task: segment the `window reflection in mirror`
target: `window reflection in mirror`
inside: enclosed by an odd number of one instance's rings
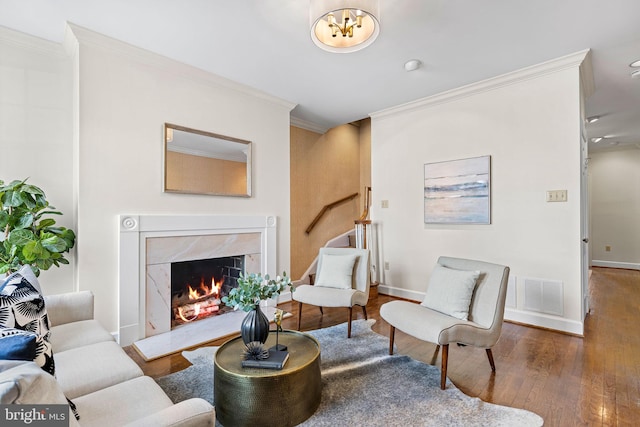
[[[165,158],[164,191],[169,192],[247,197],[251,197],[251,142],[171,124],[165,123],[164,129],[165,141]]]

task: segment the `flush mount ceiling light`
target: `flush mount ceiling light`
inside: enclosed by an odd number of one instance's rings
[[[380,29],[378,17],[379,13],[378,0],[354,0],[348,1],[342,0],[310,0],[311,38],[316,45],[327,51],[337,53],[347,53],[357,51],[370,45],[378,36]]]
[[[635,68],[640,67],[640,60],[635,60],[637,61],[632,62],[629,66],[633,68]]]
[[[590,139],[590,141],[593,143],[598,143],[604,139],[603,137],[595,137]]]
[[[592,117],[588,117],[586,120],[587,123],[593,123],[599,120],[600,118],[600,116],[590,116]]]

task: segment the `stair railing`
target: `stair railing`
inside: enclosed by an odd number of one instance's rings
[[[336,206],[353,199],[359,195],[359,193],[354,193],[350,195],[335,201],[331,203],[324,206],[310,224],[305,231],[307,235],[309,234],[318,222],[326,212]]]

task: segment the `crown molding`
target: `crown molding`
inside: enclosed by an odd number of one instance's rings
[[[326,133],[330,129],[320,125],[316,123],[298,118],[294,116],[290,116],[290,125],[317,133],[322,134]]]
[[[580,67],[586,61],[584,79],[581,75],[582,84],[588,83],[588,77],[587,70],[590,70],[590,49],[564,56],[559,58],[494,77],[437,94],[406,103],[390,108],[371,113],[370,117],[374,119],[381,119],[424,108],[450,102],[472,96],[543,76],[567,69]]]
[[[16,47],[22,49],[26,49],[61,59],[69,59],[63,47],[58,43],[17,31],[0,25],[0,42],[3,44]]]
[[[186,64],[104,35],[67,21],[68,30],[72,33],[80,46],[91,46],[106,50],[143,64],[160,69],[173,74],[206,84],[236,91],[252,97],[258,98],[292,111],[296,104],[214,74],[193,66]]]

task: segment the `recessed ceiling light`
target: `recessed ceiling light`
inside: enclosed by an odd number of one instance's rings
[[[586,119],[587,123],[593,123],[599,120],[600,118],[600,116],[591,116]]]
[[[633,67],[640,67],[640,60],[637,60],[633,62],[628,66]]]

